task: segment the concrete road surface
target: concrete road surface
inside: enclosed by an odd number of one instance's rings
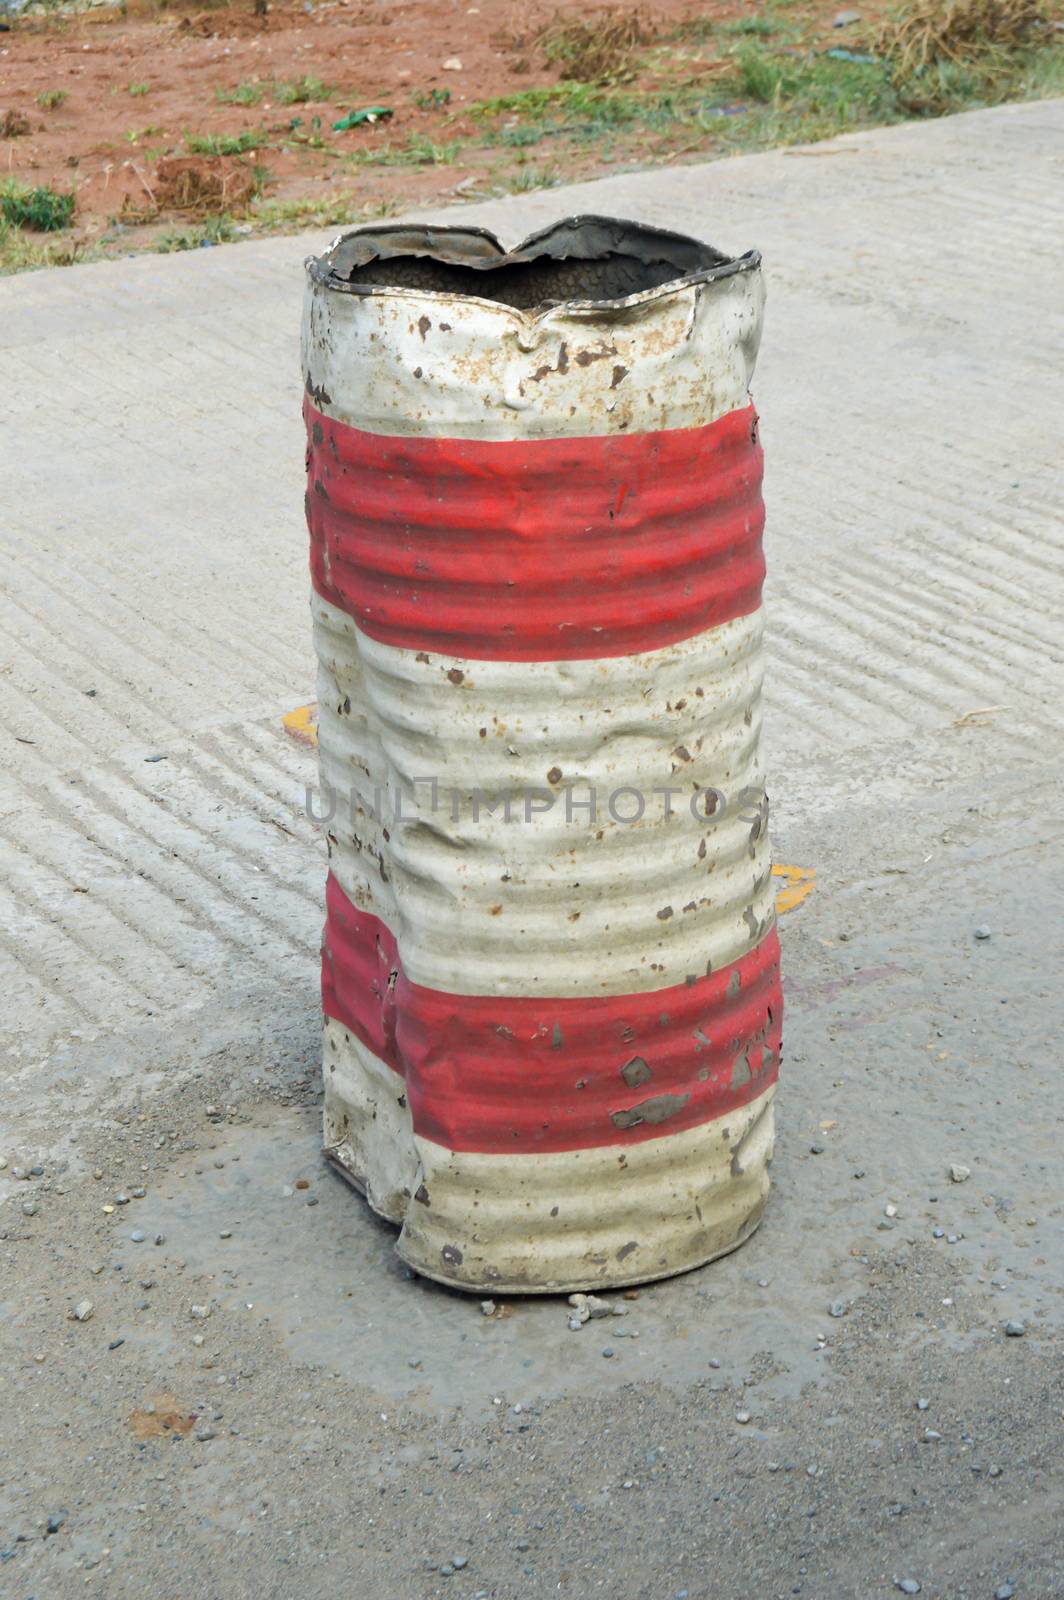
[[[764,252],[771,302],[756,388],[767,455],[770,661],[767,730],[777,862],[816,873],[812,892],[781,919],[788,1003],[775,1192],[762,1231],[729,1259],[621,1302],[628,1315],[571,1332],[559,1301],[512,1302],[498,1313],[410,1278],[392,1254],[392,1234],[319,1162],[316,961],[324,869],[321,837],[301,807],[314,758],[282,721],[315,694],[308,619],[297,336],[306,237],[37,273],[0,282],[2,570],[0,829],[4,1089],[0,1218],[5,1398],[0,1415],[0,1589],[17,1600],[72,1596],[310,1600],[613,1595],[621,1600],[857,1600],[904,1591],[951,1600],[1064,1596],[1062,1302],[1062,543],[1060,534],[1064,101],[846,137],[828,145],[644,173],[462,210],[512,239],[576,209],[630,215]]]

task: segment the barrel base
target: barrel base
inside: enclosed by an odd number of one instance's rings
[[[701,1127],[622,1145],[538,1155],[503,1156],[448,1150],[413,1133],[402,1079],[340,1024],[326,1024],[325,1154],[365,1196],[375,1212],[402,1226],[395,1249],[418,1274],[468,1292],[515,1295],[615,1289],[686,1273],[737,1248],[757,1229],[768,1197],[775,1085],[747,1105]]]

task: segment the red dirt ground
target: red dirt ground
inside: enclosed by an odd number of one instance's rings
[[[236,0],[207,9],[152,9],[152,0],[128,0],[126,7],[22,18],[0,35],[0,110],[29,120],[30,132],[0,140],[0,177],[76,190],[76,231],[86,243],[111,233],[118,248],[150,245],[155,233],[188,225],[190,215],[165,204],[158,163],[186,155],[188,137],[252,133],[252,147],[234,159],[257,174],[267,199],[308,204],[342,197],[355,215],[492,187],[533,187],[537,163],[557,178],[583,177],[605,170],[605,162],[643,165],[695,150],[713,154],[713,136],[681,128],[655,135],[632,130],[607,152],[554,140],[525,152],[511,148],[444,148],[484,131],[463,109],[479,100],[558,82],[559,73],[536,48],[522,50],[513,38],[555,14],[585,18],[597,12],[572,1],[519,9],[509,0],[482,0],[475,6],[441,0],[271,0],[265,16],[255,15],[254,0]],[[755,17],[763,8],[728,0],[652,0],[646,9],[665,42],[634,87],[711,81],[726,65],[722,52],[736,43],[735,37],[676,38],[677,27]],[[831,25],[839,0],[810,0],[784,12],[813,42],[848,43]],[[419,165],[359,165],[356,153],[408,148],[411,135],[431,141],[437,150]],[[278,104],[273,84],[307,77],[323,80],[333,95],[309,104]],[[392,119],[335,134],[331,124],[348,110],[375,105],[394,107]],[[216,96],[253,81],[267,85],[259,105],[221,103]],[[449,104],[418,106],[413,96],[430,97],[450,93]],[[866,22],[884,8],[875,3],[861,7]],[[37,100],[57,91],[65,98],[55,107]],[[221,209],[207,196],[199,215]]]

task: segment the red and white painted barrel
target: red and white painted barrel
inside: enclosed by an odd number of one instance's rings
[[[782,1003],[759,740],[762,667],[762,459],[748,387],[761,329],[763,286],[756,252],[731,260],[692,240],[606,219],[578,218],[546,231],[511,254],[480,230],[390,227],[347,235],[308,266],[304,353],[314,625],[319,662],[319,750],[330,859],[323,961],[325,1150],[383,1215],[402,1225],[397,1250],[417,1272],[461,1287],[512,1292],[613,1287],[678,1273],[735,1248],[757,1225],[767,1199]]]

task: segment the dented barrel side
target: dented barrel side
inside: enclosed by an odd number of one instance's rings
[[[767,1197],[782,1016],[760,743],[762,648],[761,448],[748,388],[760,336],[763,288],[755,257],[736,270],[696,273],[616,301],[572,301],[529,312],[466,293],[388,286],[352,292],[311,268],[304,321],[308,486],[322,789],[332,798],[323,972],[326,1152],[400,1230],[398,1251],[418,1272],[464,1288],[528,1292],[626,1285],[688,1269],[736,1247],[757,1226]]]

